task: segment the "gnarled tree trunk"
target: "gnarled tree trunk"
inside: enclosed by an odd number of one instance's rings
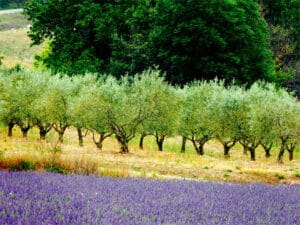
[[[41,141],[46,139],[46,136],[49,131],[50,133],[50,129],[51,130],[53,125],[50,123],[43,123],[39,121],[36,124],[39,130],[40,139]]]
[[[12,137],[13,134],[12,133],[13,128],[15,124],[12,122],[11,121],[8,125],[8,137]]]
[[[224,152],[224,154],[225,158],[229,158],[230,157],[229,153],[230,149],[234,146],[236,142],[235,140],[231,141],[223,141],[220,139],[219,139],[223,146]]]
[[[64,134],[64,130],[63,132],[58,132],[59,138],[58,137],[58,142],[62,144],[64,140],[63,138]]]
[[[23,138],[27,138],[28,132],[31,128],[32,127],[30,123],[28,122],[26,122],[22,123],[24,122],[20,122],[16,124],[20,127],[22,134]]]
[[[182,142],[181,149],[181,153],[185,153],[186,149],[186,144],[187,138],[184,136],[182,136]]]
[[[239,143],[240,141],[240,143],[243,147],[243,155],[247,155],[249,150],[248,146],[246,142],[240,140]]]
[[[139,147],[142,151],[144,149],[143,144],[144,138],[146,137],[146,133],[143,132],[140,137],[139,146]]]
[[[68,125],[59,124],[59,126],[58,126],[54,124],[53,126],[54,130],[58,133],[59,139],[58,137],[58,142],[62,144],[64,140],[63,137],[66,130],[68,126]]]
[[[285,147],[287,140],[285,139],[281,139],[281,145],[279,153],[277,158],[277,162],[279,163],[283,163],[283,160],[282,159],[284,154],[285,148]]]
[[[30,127],[28,126],[26,127],[21,127],[22,134],[23,138],[27,138],[28,134],[28,132],[30,129]]]
[[[83,147],[83,138],[82,129],[79,127],[77,127],[77,131],[79,144],[80,147]]]
[[[112,133],[108,133],[106,134],[105,132],[101,132],[99,137],[98,142],[95,137],[94,131],[92,131],[93,140],[99,150],[102,150],[103,144],[103,142],[104,140],[112,135]]]
[[[165,139],[165,135],[162,135],[160,138],[157,132],[155,136],[156,138],[156,142],[158,146],[158,150],[161,151],[163,151],[163,144]]]
[[[120,153],[124,154],[129,153],[129,149],[128,145],[129,141],[126,137],[124,137],[116,135],[116,137],[120,145]]]
[[[251,161],[255,161],[256,160],[255,151],[258,146],[260,143],[260,141],[258,140],[254,140],[251,142],[246,140],[244,141],[240,141],[240,142],[244,147],[244,151],[246,148],[248,152],[249,151],[250,153]]]
[[[269,144],[269,145],[262,143],[261,142],[262,147],[263,147],[265,152],[265,156],[266,158],[270,158],[271,154],[270,155],[270,151],[273,145],[273,143]]]
[[[296,143],[292,143],[288,144],[287,142],[286,147],[287,151],[288,149],[289,155],[289,160],[292,161],[293,160],[294,150],[296,146]]]
[[[293,159],[293,152],[295,151],[291,150],[292,151],[288,150],[289,154],[289,160],[292,161]]]
[[[255,148],[250,147],[249,150],[250,151],[251,161],[255,161],[256,160],[255,153]]]
[[[199,142],[201,143],[196,144],[198,143],[194,140],[191,140],[196,151],[198,155],[204,155],[204,144],[206,143]]]

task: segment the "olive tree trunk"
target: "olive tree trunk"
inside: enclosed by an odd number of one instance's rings
[[[244,141],[239,142],[243,145],[244,149],[244,151],[246,150],[250,152],[250,157],[251,161],[255,161],[256,159],[255,151],[258,146],[260,143],[260,141],[259,140],[255,140],[249,141],[246,140]]]
[[[163,151],[163,144],[165,139],[165,135],[159,136],[158,133],[156,133],[155,138],[156,138],[156,142],[158,147],[158,151]]]
[[[251,147],[249,148],[251,159],[251,161],[255,161],[256,159],[255,150],[256,149]]]
[[[104,140],[112,135],[112,133],[101,132],[97,141],[95,137],[94,131],[92,131],[93,140],[95,144],[99,150],[102,150],[103,146],[103,144]]]
[[[243,155],[247,155],[249,150],[247,143],[244,141],[241,140],[239,141],[240,143],[243,147]]]
[[[12,130],[13,132],[13,128],[15,124],[12,122],[11,121],[8,125],[8,137],[12,137],[13,135]]]
[[[47,133],[50,132],[51,128],[52,130],[52,124],[43,125],[41,124],[36,125],[38,126],[39,130],[40,140],[45,140],[46,138]]]
[[[224,157],[227,158],[231,157],[230,156],[229,153],[230,149],[234,146],[236,142],[235,140],[231,141],[223,141],[219,139],[223,146],[224,153]]]
[[[284,154],[285,148],[285,147],[287,140],[285,139],[281,139],[281,144],[279,153],[277,158],[277,162],[279,163],[283,163],[283,159],[282,159]]]
[[[289,160],[292,161],[293,160],[294,150],[296,146],[296,143],[292,143],[288,144],[287,142],[286,147],[287,151],[288,149],[289,155]]]
[[[83,147],[83,138],[82,129],[79,127],[77,127],[78,140],[80,148],[81,147]]]
[[[147,136],[146,133],[142,133],[140,137],[139,143],[139,147],[142,151],[144,148],[143,144],[144,142],[144,138]]]
[[[58,142],[62,144],[64,140],[63,137],[64,139],[64,134],[68,126],[69,125],[65,125],[59,124],[58,126],[54,124],[53,126],[54,130],[58,133],[59,139],[58,137]]]
[[[116,135],[116,138],[117,140],[120,145],[120,153],[124,154],[129,153],[129,149],[128,145],[129,141],[125,136],[122,136]]]
[[[204,155],[204,147],[205,141],[204,143],[200,142],[197,143],[195,140],[192,140],[193,145],[198,155]]]
[[[185,153],[186,149],[186,145],[187,139],[185,136],[182,136],[182,142],[181,149],[181,153]]]
[[[261,142],[262,147],[263,147],[265,152],[265,156],[266,158],[270,158],[271,156],[270,152],[273,145],[273,143],[270,143],[269,145],[262,143]]]
[[[27,138],[28,134],[28,132],[30,129],[30,127],[22,127],[21,130],[23,138]]]

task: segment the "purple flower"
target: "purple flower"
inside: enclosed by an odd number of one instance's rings
[[[166,224],[182,224],[186,225],[205,224],[300,224],[300,186],[276,186],[261,184],[243,184],[203,182],[176,180],[164,181],[160,180],[123,178],[119,179],[113,178],[102,178],[72,175],[62,175],[46,173],[6,172],[0,170],[0,224],[67,224],[111,224],[115,225],[122,224],[143,224],[147,225]]]

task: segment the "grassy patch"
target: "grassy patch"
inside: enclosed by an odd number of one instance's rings
[[[24,28],[22,29],[14,30],[0,31],[0,55],[4,57],[2,61],[3,63],[2,68],[9,68],[13,67],[18,64],[22,66],[32,68],[34,60],[34,54],[41,52],[41,46],[30,47],[31,41],[27,35],[28,29]]]
[[[7,132],[6,128],[0,128],[0,144],[4,157],[0,158],[0,168],[9,170],[13,167],[14,170],[35,170],[52,172],[57,173],[70,173],[88,175],[119,177],[137,177],[160,178],[164,179],[168,178],[186,178],[212,180],[222,180],[240,182],[253,182],[280,183],[282,175],[285,183],[300,184],[299,178],[295,174],[300,168],[300,154],[295,151],[295,160],[291,162],[288,161],[288,155],[284,155],[284,164],[278,164],[276,161],[276,155],[278,148],[273,150],[274,153],[270,159],[266,160],[262,149],[257,149],[257,161],[251,162],[248,156],[244,156],[242,150],[238,147],[233,149],[230,160],[224,158],[222,147],[217,141],[210,141],[205,146],[205,152],[210,153],[199,157],[189,144],[185,154],[180,153],[181,142],[181,138],[168,138],[163,152],[158,152],[155,142],[152,137],[146,137],[144,150],[140,150],[138,146],[139,141],[137,137],[130,145],[130,154],[119,154],[119,146],[114,137],[105,140],[103,150],[99,151],[92,141],[91,134],[84,138],[84,147],[79,147],[78,143],[76,130],[72,128],[67,130],[65,136],[65,143],[62,145],[57,145],[57,135],[53,130],[47,136],[46,141],[39,141],[38,129],[29,130],[28,139],[23,139],[20,130],[16,127],[13,131],[14,138],[7,138]]]
[[[0,15],[0,56],[4,57],[2,61],[3,65],[1,67],[5,69],[13,67],[18,64],[22,66],[31,68],[33,66],[34,56],[35,54],[40,53],[43,45],[30,47],[31,41],[27,35],[29,22],[26,19],[23,14],[19,13],[13,14],[6,14]]]
[[[284,179],[284,175],[280,174],[278,174],[277,172],[276,177],[280,180]]]
[[[0,17],[0,31],[4,31],[13,29],[26,28],[30,23],[25,17],[22,13],[15,13],[11,14],[1,14]]]

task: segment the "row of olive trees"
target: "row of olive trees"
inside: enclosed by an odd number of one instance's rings
[[[91,74],[71,78],[59,75],[52,76],[46,72],[19,71],[9,74],[1,74],[0,79],[0,118],[8,127],[8,135],[12,136],[12,128],[16,125],[20,127],[25,138],[29,130],[35,126],[40,130],[40,139],[45,139],[46,134],[53,128],[58,134],[59,141],[63,143],[63,137],[67,128],[71,126],[76,127],[80,145],[83,144],[83,131],[88,129],[92,134],[94,142],[100,150],[103,142],[107,137],[114,135],[120,144],[122,153],[128,153],[128,144],[137,134],[141,134],[140,147],[143,148],[143,139],[148,135],[154,135],[159,150],[163,150],[163,144],[166,137],[181,135],[184,141],[190,139],[198,154],[203,155],[205,142],[213,138],[219,140],[224,148],[224,155],[229,156],[230,149],[239,141],[244,147],[245,153],[250,152],[251,160],[255,160],[255,149],[261,144],[265,150],[268,158],[270,154],[270,149],[274,146],[280,146],[278,161],[282,161],[283,151],[288,150],[291,161],[293,157],[293,152],[299,140],[300,133],[300,107],[295,98],[282,89],[277,89],[271,84],[256,83],[249,90],[233,85],[226,88],[222,82],[196,82],[181,88],[175,88],[167,84],[157,71],[147,71],[134,77],[123,77],[120,81],[108,75],[99,77]]]
[[[282,162],[282,157],[285,150],[289,151],[290,160],[293,160],[293,152],[300,138],[300,105],[295,98],[282,89],[277,89],[274,85],[261,83],[255,83],[250,89],[246,91],[241,87],[233,86],[225,88],[221,83],[213,82],[199,82],[189,86],[185,87],[184,93],[185,97],[181,112],[181,117],[180,130],[187,139],[191,140],[198,154],[204,154],[203,146],[210,139],[215,138],[222,143],[224,150],[224,155],[229,156],[230,149],[238,142],[244,146],[244,153],[250,152],[251,156],[251,160],[255,160],[255,151],[258,145],[262,145],[266,153],[266,157],[270,157],[270,150],[274,145],[280,146],[280,150],[277,161]]]
[[[159,76],[159,72],[155,72],[147,71],[133,78],[125,77],[119,80],[109,76],[104,76],[98,79],[97,76],[90,74],[84,76],[72,78],[59,75],[52,76],[46,72],[38,72],[22,71],[6,74],[2,74],[0,78],[0,117],[3,123],[8,126],[8,136],[12,136],[12,129],[16,125],[22,130],[23,137],[27,137],[28,131],[35,126],[40,130],[40,139],[45,139],[46,134],[53,128],[58,134],[59,138],[59,142],[63,142],[63,137],[65,132],[68,127],[73,126],[77,128],[80,143],[82,146],[82,130],[85,129],[92,131],[94,143],[101,149],[104,139],[114,134],[121,146],[121,152],[128,153],[128,142],[133,139],[142,123],[151,119],[157,114],[156,110],[163,99],[159,99],[164,91],[168,91],[173,89]]]

